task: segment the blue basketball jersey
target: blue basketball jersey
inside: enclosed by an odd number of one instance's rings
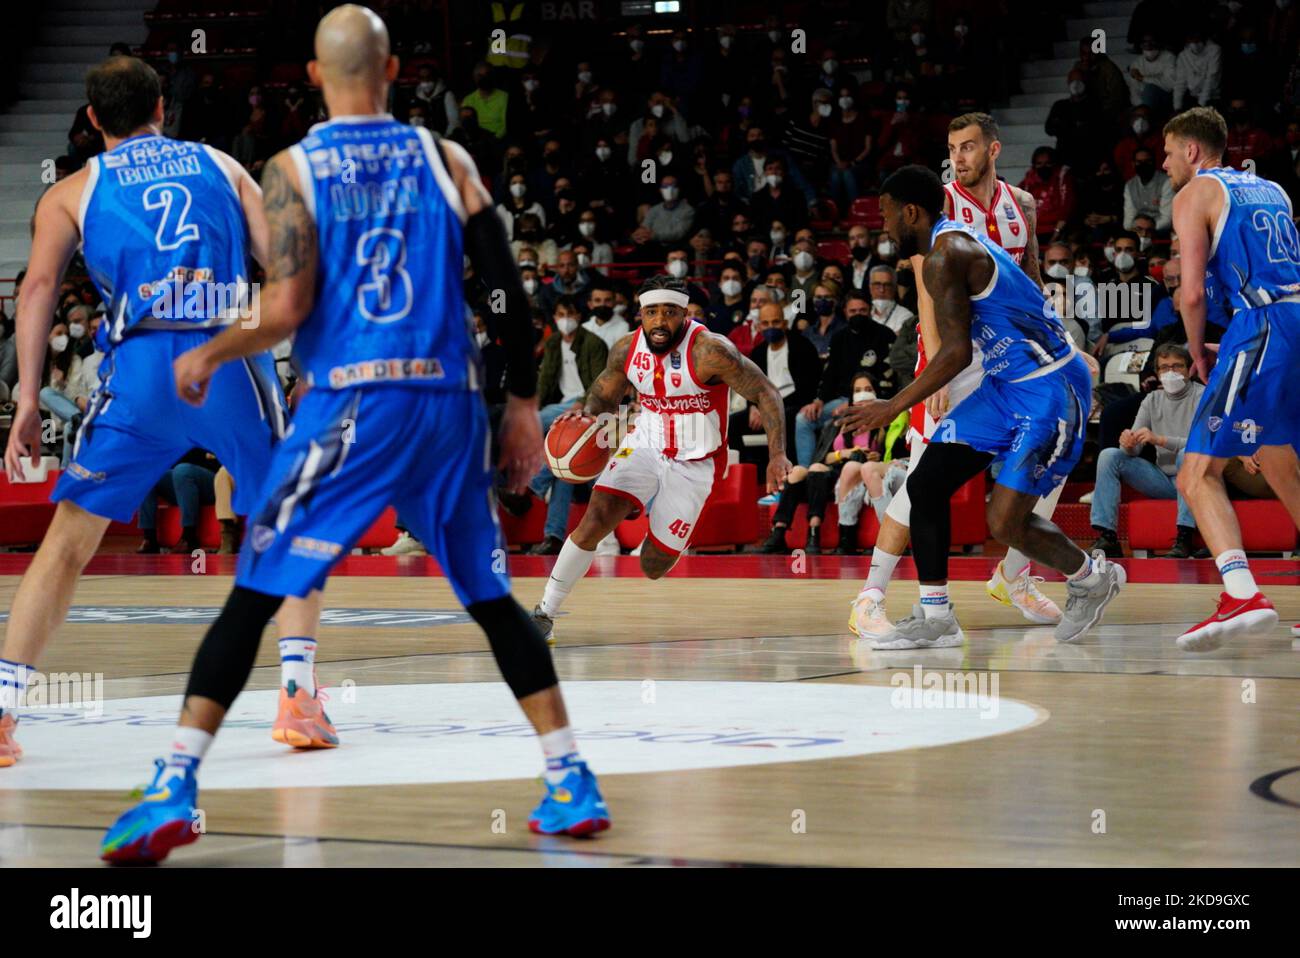
[[[234,180],[210,147],[200,143],[174,140],[160,135],[144,134],[129,138],[112,150],[91,158],[79,214],[83,256],[89,273],[108,309],[103,334],[107,345],[117,344],[133,328],[188,330],[224,326],[249,313],[248,230]]]
[[[305,201],[316,222],[319,253],[315,304],[295,336],[294,353],[309,382],[319,388],[340,389],[377,383],[400,383],[446,390],[477,389],[476,350],[470,331],[471,317],[463,294],[463,201],[429,131],[399,123],[388,115],[341,117],[315,126],[291,151]]]
[[[1291,201],[1286,192],[1275,183],[1248,172],[1223,167],[1198,171],[1197,175],[1214,179],[1224,190],[1224,207],[1216,226],[1207,265],[1206,288],[1225,299],[1233,309],[1259,308],[1284,297],[1300,294],[1300,236],[1292,219]]]
[[[1020,380],[1069,356],[1073,349],[1062,323],[1050,301],[1005,250],[985,235],[942,216],[932,229],[932,243],[944,232],[960,231],[980,243],[993,260],[994,274],[987,289],[971,297],[971,336],[982,352],[984,373],[988,376],[1010,381]]]

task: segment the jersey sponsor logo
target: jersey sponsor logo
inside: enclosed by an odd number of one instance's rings
[[[377,382],[437,380],[446,378],[442,363],[437,358],[410,358],[406,359],[380,359],[333,367],[328,373],[330,387],[336,389],[362,383]]]
[[[680,352],[674,352],[670,354],[670,364],[673,369],[680,369],[682,364],[681,356]]]
[[[315,179],[329,179],[341,176],[344,170],[362,171],[374,175],[398,170],[417,169],[425,165],[423,147],[419,137],[409,135],[411,129],[404,127],[393,127],[394,132],[403,137],[401,142],[377,139],[356,143],[342,142],[338,144],[314,149],[308,147],[309,140],[304,140],[308,160]],[[334,138],[345,139],[351,136],[375,137],[384,135],[384,131],[371,128],[354,131],[339,129],[330,132]]]
[[[103,471],[93,472],[78,463],[74,461],[69,463],[66,472],[76,479],[100,483],[104,481],[107,476]]]
[[[343,547],[340,543],[303,536],[295,536],[291,542],[290,553],[296,556],[321,561],[329,561],[339,556],[343,552]]]
[[[641,397],[642,408],[644,412],[673,414],[678,413],[706,413],[715,411],[716,405],[708,394],[692,394],[683,396],[660,397],[648,395]]]

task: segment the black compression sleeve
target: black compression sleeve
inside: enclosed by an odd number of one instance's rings
[[[507,386],[510,393],[521,398],[531,398],[536,394],[537,364],[533,354],[534,336],[529,305],[501,220],[493,208],[486,207],[468,218],[464,229],[465,249],[477,274],[489,290],[489,306],[498,316],[497,328],[505,349],[507,364]]]

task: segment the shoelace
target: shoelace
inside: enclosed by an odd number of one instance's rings
[[[1074,608],[1078,601],[1087,595],[1087,591],[1073,583],[1068,583],[1069,587],[1066,608],[1067,613]],[[1108,570],[1109,561],[1103,550],[1097,549],[1092,552],[1092,558],[1094,565],[1094,571],[1104,576]]]

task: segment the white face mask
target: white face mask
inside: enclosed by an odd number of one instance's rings
[[[1078,96],[1083,94],[1087,88],[1083,81],[1076,80],[1069,83],[1068,88],[1071,95]]]
[[[815,260],[812,254],[806,251],[799,251],[793,255],[793,262],[797,270],[801,272],[810,272],[814,265]]]
[[[591,257],[585,253],[578,253],[576,258],[579,269],[586,269],[591,263]]]
[[[611,154],[610,148],[606,147],[599,147],[594,151],[599,161],[604,162],[610,158]]]
[[[1187,382],[1186,377],[1181,374],[1170,371],[1161,374],[1159,378],[1165,391],[1173,395],[1177,395],[1184,391]]]
[[[613,307],[615,318],[622,318],[625,316],[627,307],[626,304],[617,304]]]
[[[423,116],[416,115],[410,117],[408,121],[410,126],[422,128],[426,125]]]
[[[1139,136],[1145,135],[1149,129],[1149,121],[1144,117],[1137,117],[1132,122],[1132,128],[1135,134]]]
[[[671,164],[673,157],[673,153],[670,151],[664,151],[658,154],[658,160],[661,165],[667,166]]]
[[[1076,266],[1073,271],[1074,277],[1085,278],[1090,276],[1091,271],[1089,267],[1085,266]]]
[[[833,109],[830,103],[822,102],[817,105],[817,113],[822,117],[828,117],[832,114]]]
[[[753,324],[757,324],[759,317],[759,309],[756,307],[749,310],[746,316],[747,321]]]
[[[883,259],[888,259],[894,256],[896,251],[894,244],[891,240],[881,240],[877,247],[877,253]]]
[[[676,259],[667,263],[667,272],[675,278],[683,278],[687,274],[688,268],[685,259]]]
[[[574,318],[561,318],[556,320],[556,325],[557,329],[561,334],[566,336],[574,333],[578,326],[578,321]]]
[[[896,301],[892,299],[880,298],[872,298],[873,311],[883,314],[890,312],[896,305]]]
[[[822,62],[822,68],[825,74],[833,74],[838,66],[838,61],[832,58],[828,58]]]
[[[780,31],[774,30],[770,30],[766,32],[769,40],[773,44],[777,43],[781,36]]]
[[[787,322],[793,322],[799,317],[799,311],[792,303],[786,305],[783,309],[784,316]]]
[[[522,280],[522,285],[527,295],[531,296],[535,294],[537,290],[538,284],[537,280],[532,278]]]
[[[612,102],[603,102],[600,107],[605,116],[611,116],[617,111],[617,105]]]
[[[590,83],[592,79],[592,75],[590,71],[582,71],[577,74],[579,82],[586,84]]]
[[[719,44],[724,49],[728,49],[732,46],[733,38],[729,35],[721,35],[719,38]]]
[[[838,105],[842,111],[849,111],[853,108],[854,102],[853,98],[849,96],[843,96],[838,99]]]
[[[912,34],[911,35],[911,40],[915,47],[923,47],[926,39],[924,32],[917,32]]]
[[[475,338],[477,346],[481,349],[487,345],[489,341],[489,336],[486,331],[476,332]]]
[[[666,202],[671,202],[677,199],[678,189],[676,186],[666,186],[660,189],[661,195]]]
[[[539,84],[536,79],[529,78],[523,81],[522,85],[526,92],[533,92],[538,88]]]
[[[581,235],[588,238],[594,234],[596,225],[594,221],[583,221],[579,223],[578,228]]]
[[[1127,272],[1133,269],[1135,262],[1135,258],[1132,253],[1125,251],[1115,254],[1114,265],[1121,272]]]
[[[1139,236],[1139,250],[1143,252],[1147,251],[1151,245],[1152,241],[1151,237],[1147,236]]]
[[[656,104],[651,107],[651,114],[657,118],[661,118],[664,114],[665,107],[661,104]]]
[[[65,334],[60,334],[53,337],[49,342],[51,350],[57,354],[63,352],[68,347],[69,337]]]
[[[678,39],[672,42],[672,46],[675,51],[680,53],[684,51],[686,47],[686,41]]]
[[[724,296],[730,297],[734,297],[738,296],[743,286],[738,280],[732,279],[721,281],[720,289]]]
[[[69,334],[72,339],[78,339],[84,336],[86,331],[84,324],[74,322],[69,325]]]
[[[1051,277],[1057,279],[1066,279],[1070,274],[1069,268],[1063,263],[1058,262],[1050,265],[1046,268],[1046,274]]]
[[[514,183],[509,185],[509,191],[514,198],[522,198],[526,192],[526,184],[520,183]]]
[[[768,187],[773,189],[778,188],[782,182],[782,176],[775,174],[770,174],[765,176],[765,182]]]
[[[417,89],[417,95],[426,99],[431,98],[436,88],[434,83],[430,81],[423,81],[418,84]]]
[[[854,403],[859,403],[871,401],[876,398],[874,392],[868,391],[855,391],[852,397]]]
[[[1115,251],[1113,245],[1106,245],[1103,252],[1105,257],[1108,262],[1113,264],[1115,261]]]
[[[640,39],[632,39],[629,43],[630,48],[632,49],[634,53],[640,53],[644,47],[644,41]]]

